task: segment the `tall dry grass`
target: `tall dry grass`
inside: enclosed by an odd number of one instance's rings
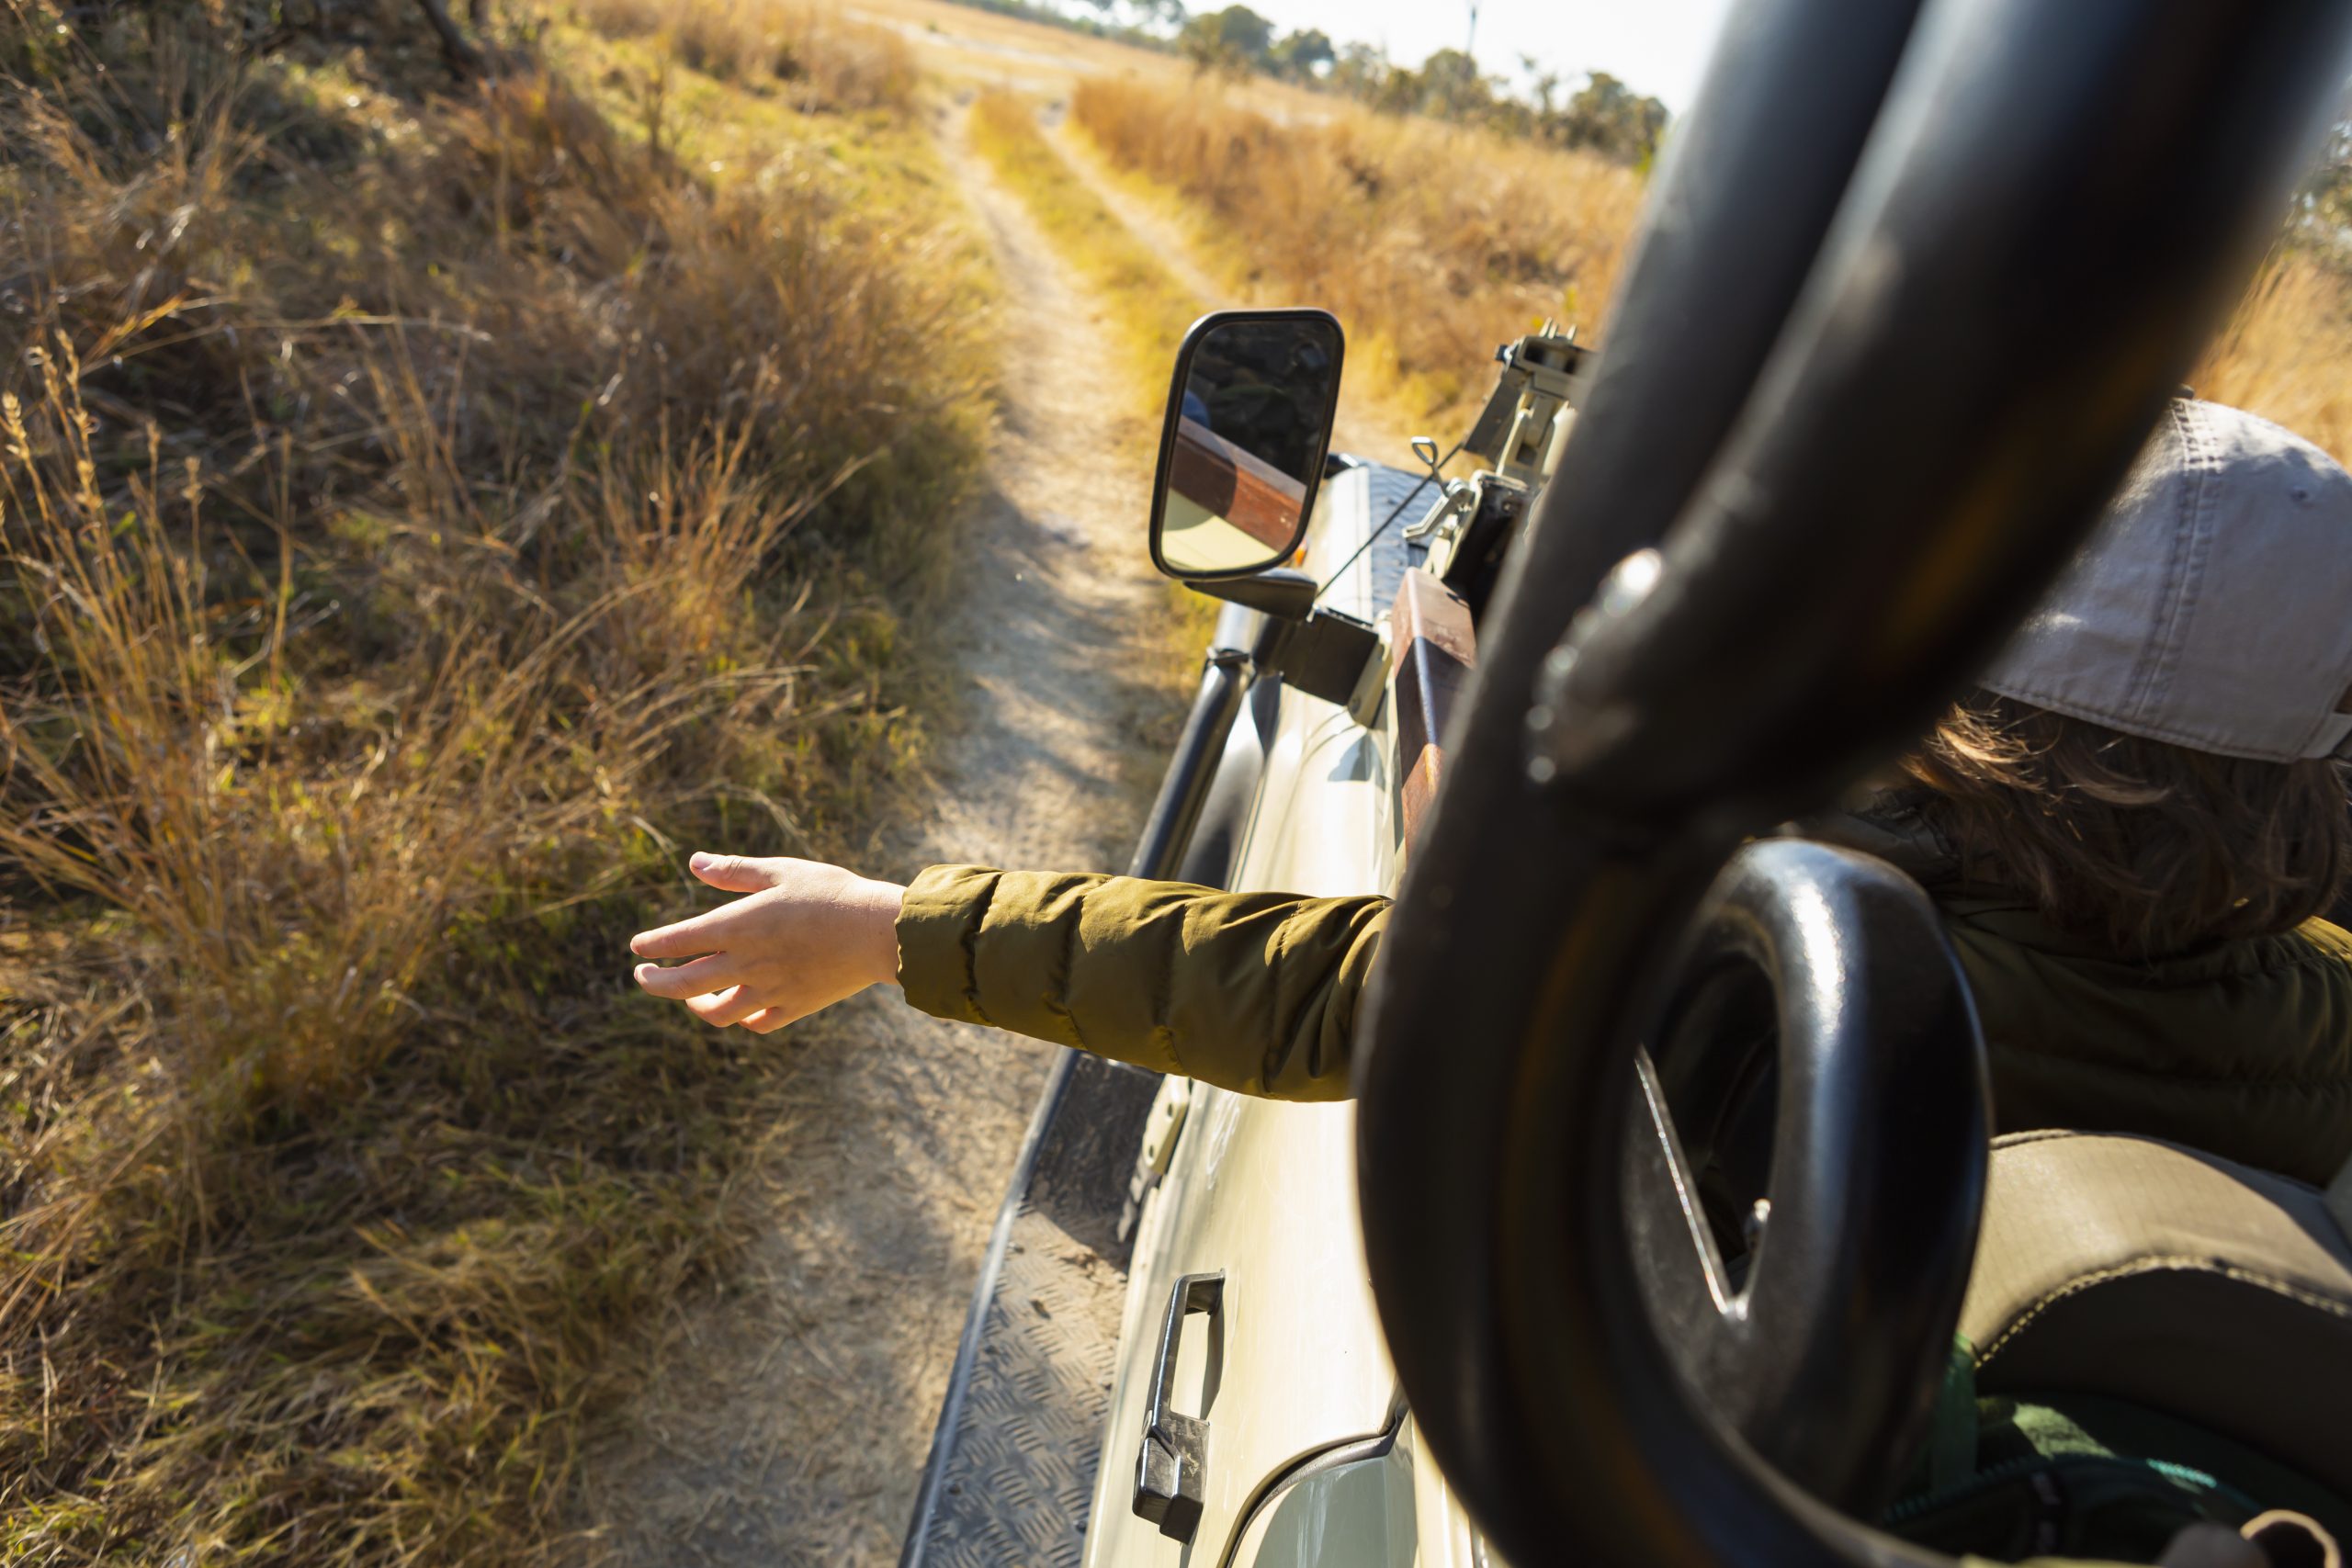
[[[1642,197],[1635,173],[1590,154],[1550,150],[1412,117],[1385,117],[1341,106],[1321,121],[1282,121],[1247,107],[1231,88],[1163,86],[1134,79],[1088,78],[1074,90],[1071,118],[1110,162],[1181,191],[1203,207],[1229,264],[1261,287],[1336,310],[1351,327],[1351,361],[1369,356],[1420,412],[1457,412],[1487,391],[1486,351],[1552,317],[1592,326],[1609,299]]]
[[[1529,147],[1413,117],[1378,116],[1342,107],[1320,121],[1281,118],[1249,107],[1242,89],[1095,77],[1080,83],[1072,97],[1072,118],[1112,164],[1180,191],[1202,209],[1225,262],[1262,288],[1339,311],[1356,338],[1351,358],[1378,355],[1419,412],[1440,419],[1460,415],[1486,391],[1485,350],[1548,314],[1599,328],[1642,199],[1638,175],[1598,158]],[[2343,458],[2352,459],[2352,279],[2307,251],[2281,247],[2256,279],[2229,328],[2211,348],[2194,378],[2201,395],[2246,408],[2295,429]]]
[[[683,65],[718,78],[757,88],[777,88],[800,108],[904,110],[911,101],[917,79],[911,51],[900,35],[808,0],[567,0],[575,13],[591,26],[611,36],[661,38]]]
[[[403,7],[319,46],[256,59],[236,17],[200,6],[67,9],[7,0],[0,22],[0,1556],[11,1562],[528,1563],[578,1559],[576,1463],[675,1295],[726,1267],[739,1240],[729,1183],[759,1137],[775,1048],[729,1043],[629,994],[626,934],[684,897],[677,856],[700,840],[820,850],[846,831],[916,738],[895,703],[900,614],[920,598],[976,451],[981,366],[963,254],[921,213],[851,206],[811,157],[717,186],[622,130],[511,40],[497,78],[453,95]]]
[[[1165,376],[1187,327],[1206,307],[1105,203],[1091,184],[1072,168],[1041,128],[1035,101],[1009,90],[992,89],[978,94],[970,107],[969,140],[1006,186],[1015,193],[1061,255],[1072,265],[1117,332],[1130,375],[1128,447],[1135,468],[1147,466],[1166,389]],[[1167,675],[1172,694],[1188,691],[1196,677],[1199,650],[1216,618],[1216,603],[1170,581],[1151,627],[1152,660]],[[1174,741],[1173,730],[1143,737],[1155,752]],[[1172,720],[1181,710],[1172,706],[1163,717]]]
[[[2249,410],[2297,432],[2346,463],[2352,463],[2352,276],[2300,249],[2281,248],[2269,258],[2222,333],[2211,344],[2191,379],[2200,396]]]

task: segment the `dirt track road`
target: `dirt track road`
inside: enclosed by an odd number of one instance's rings
[[[1280,289],[1245,297],[1204,264],[1188,225],[1164,198],[1155,200],[1113,173],[1081,133],[1073,130],[1060,105],[1049,104],[1041,117],[1057,133],[1053,139],[1069,168],[1121,222],[1153,252],[1168,274],[1208,308],[1286,305],[1303,302]],[[1333,448],[1409,466],[1409,434],[1396,410],[1370,396],[1359,374],[1350,373],[1334,428]]]
[[[617,1562],[635,1565],[707,1564],[721,1568],[886,1562],[895,1560],[980,1255],[1052,1048],[912,1013],[893,989],[870,993],[793,1040],[795,1117],[779,1131],[758,1190],[775,1215],[743,1290],[681,1326],[626,1459],[607,1464],[593,1483]],[[990,466],[991,491],[960,542],[966,567],[946,632],[961,722],[938,746],[933,812],[884,838],[871,867],[900,877],[935,861],[1122,869],[1150,783],[1135,739],[1142,716],[1172,702],[1142,634],[1160,609],[1143,544],[1149,454],[1131,451],[1130,382],[1094,310],[1022,208],[964,147],[960,114],[944,134],[956,174],[996,249],[1003,285],[1006,404]]]

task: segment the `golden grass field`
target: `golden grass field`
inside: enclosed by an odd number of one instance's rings
[[[2282,250],[2269,259],[2231,321],[2191,377],[2199,395],[2252,411],[2296,431],[2342,460],[2352,464],[2352,277],[2297,251]]]
[[[925,601],[978,454],[989,368],[975,307],[989,287],[916,120],[910,54],[896,36],[781,4],[508,9],[481,42],[495,75],[456,90],[405,5],[256,51],[237,11],[193,4],[86,13],[10,0],[0,12],[0,1069],[13,1111],[0,1137],[0,1559],[14,1562],[523,1563],[579,1557],[572,1477],[584,1438],[628,1391],[647,1337],[679,1290],[724,1268],[739,1237],[728,1198],[776,1057],[630,995],[626,936],[680,898],[682,853],[700,841],[819,852],[864,821],[921,736],[902,713],[901,617]]]
[[[1039,107],[1062,104],[1083,147],[1153,190],[1188,220],[1199,250],[1244,299],[1324,305],[1340,313],[1351,333],[1351,367],[1371,363],[1401,411],[1427,420],[1465,420],[1484,394],[1486,353],[1548,314],[1599,334],[1642,194],[1637,175],[1585,153],[1537,147],[1425,120],[1378,116],[1332,96],[1260,78],[1238,84],[1197,74],[1182,59],[935,0],[861,0],[857,12],[898,31],[927,73],[967,88],[1009,89]],[[2352,459],[2352,288],[2345,272],[2285,248],[2270,259],[2193,378],[2200,394],[2252,409],[2299,431],[2339,457]]]
[[[1166,369],[1187,325],[1206,308],[1073,172],[1042,132],[1031,101],[1000,88],[983,90],[971,105],[971,142],[1023,203],[1116,321],[1135,374],[1137,409],[1156,412],[1165,393]]]
[[[1449,430],[1465,423],[1487,391],[1485,350],[1550,317],[1606,334],[1605,312],[1639,209],[1643,185],[1634,172],[1585,152],[1553,150],[1423,120],[1380,116],[1343,104],[1311,120],[1259,101],[1254,90],[1172,76],[1166,69],[1079,78],[1069,89],[1074,127],[1114,165],[1159,184],[1198,211],[1204,245],[1251,295],[1328,306],[1351,329],[1351,363],[1365,354],[1408,410]],[[2352,278],[2285,247],[2272,256],[2193,378],[2199,394],[2256,412],[2295,429],[2344,459],[2352,452]]]
[[[1557,151],[1425,120],[1383,116],[1336,104],[1316,120],[1263,112],[1242,88],[1204,83],[1094,78],[1079,81],[1070,96],[1071,123],[1109,163],[1168,186],[1199,210],[1205,248],[1249,294],[1326,306],[1351,328],[1351,363],[1366,364],[1395,400],[1421,419],[1465,424],[1490,386],[1489,352],[1549,318],[1591,329],[1608,301],[1644,188],[1635,172],[1586,152]]]

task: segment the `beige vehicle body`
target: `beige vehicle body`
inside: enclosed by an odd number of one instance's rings
[[[1065,1062],[1041,1103],[979,1280],[901,1564],[1346,1563],[1471,1563],[1469,1526],[1417,1447],[1370,1289],[1358,1206],[1354,1104],[1272,1102],[1080,1056]],[[1389,626],[1406,584],[1469,614],[1427,570],[1442,565],[1490,491],[1520,506],[1566,429],[1573,338],[1537,336],[1527,362],[1509,365],[1489,417],[1492,471],[1467,482],[1315,449],[1319,482],[1283,490],[1246,450],[1216,464],[1211,436],[1170,434],[1222,512],[1171,498],[1154,543],[1204,570],[1209,547],[1268,551],[1281,507],[1314,491],[1294,584],[1313,589],[1313,613],[1229,609],[1212,640],[1193,722],[1225,727],[1182,738],[1133,869],[1233,887],[1341,896],[1393,891],[1412,823],[1428,798],[1437,711],[1418,696],[1405,704],[1421,773],[1399,765],[1399,684],[1428,686],[1391,660]],[[1193,1465],[1175,1519],[1165,1517],[1140,1475],[1156,1381],[1165,1414],[1206,1423],[1205,1463]],[[1218,1284],[1193,1311],[1170,1305],[1204,1277]],[[1197,804],[1166,829],[1169,801],[1189,793]],[[1285,655],[1320,636],[1329,654]]]
[[[1084,1557],[1088,1568],[1165,1568],[1178,1564],[1447,1566],[1472,1562],[1469,1528],[1430,1464],[1418,1459],[1367,1280],[1357,1210],[1353,1103],[1296,1104],[1254,1099],[1174,1077],[1163,1081],[1143,1160],[1164,1166],[1142,1206]],[[1369,728],[1346,707],[1283,688],[1230,886],[1331,896],[1388,891],[1401,865],[1394,703],[1383,696]],[[1225,1275],[1223,1307],[1213,1323],[1193,1314],[1182,1336],[1172,1391],[1174,1407],[1209,1423],[1203,1516],[1190,1543],[1170,1539],[1130,1507],[1156,1346],[1174,1280],[1207,1271]],[[1363,544],[1362,525],[1385,513],[1358,498],[1384,471],[1363,468],[1338,476],[1326,492],[1304,566],[1320,581]],[[1382,619],[1408,551],[1401,545],[1365,552],[1325,599],[1367,621]],[[1259,744],[1247,726],[1237,726],[1234,746]]]

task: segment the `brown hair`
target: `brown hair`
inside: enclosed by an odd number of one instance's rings
[[[2029,897],[2056,927],[2137,956],[2171,953],[2210,941],[2284,931],[2328,909],[2352,873],[2352,807],[2342,766],[2325,759],[2280,763],[2231,758],[2125,734],[1982,691],[1958,703],[1901,765],[1927,792],[1921,813],[1958,855],[1962,878]]]

